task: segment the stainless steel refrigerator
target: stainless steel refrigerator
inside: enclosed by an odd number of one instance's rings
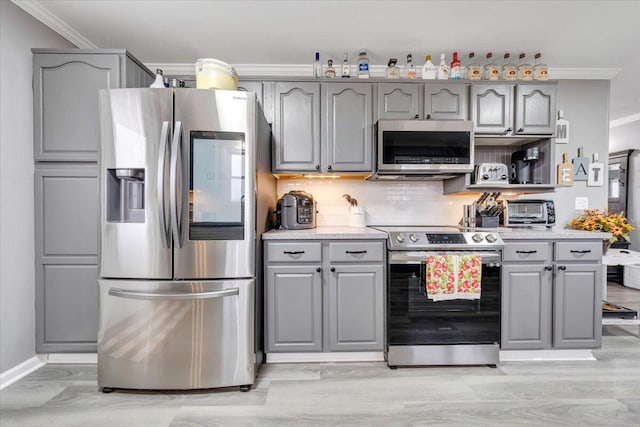
[[[253,93],[178,88],[174,89],[118,89],[101,91],[100,222],[99,268],[100,308],[98,342],[98,385],[104,392],[117,388],[144,389],[189,389],[239,386],[246,391],[253,382],[263,355],[261,334],[262,326],[261,234],[269,224],[268,218],[276,200],[275,180],[270,173],[270,128]]]

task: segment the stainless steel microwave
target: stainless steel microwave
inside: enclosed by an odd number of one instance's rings
[[[377,156],[376,171],[378,175],[422,175],[460,173],[472,172],[474,167],[474,144],[473,125],[471,121],[446,120],[390,120],[384,119],[378,121],[376,132],[377,137],[376,152]]]

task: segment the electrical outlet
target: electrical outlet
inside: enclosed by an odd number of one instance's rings
[[[583,210],[588,209],[588,197],[576,197],[575,200],[575,209],[578,210]]]

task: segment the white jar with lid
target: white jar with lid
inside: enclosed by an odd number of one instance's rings
[[[225,62],[216,59],[208,58],[199,58],[195,65],[196,79],[196,88],[201,89],[212,89],[237,90],[238,77],[235,69]]]
[[[364,206],[350,206],[350,227],[359,228],[366,227],[366,214]]]

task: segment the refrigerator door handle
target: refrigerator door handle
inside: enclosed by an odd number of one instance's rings
[[[221,291],[217,291],[194,293],[182,293],[160,292],[144,292],[134,291],[117,288],[110,288],[108,294],[111,296],[130,299],[145,300],[194,300],[219,298],[239,295],[239,288],[232,288]]]
[[[166,152],[169,145],[170,134],[168,121],[163,121],[160,139],[160,151],[158,161],[157,191],[157,195],[159,210],[159,216],[162,240],[162,244],[165,249],[170,247],[169,235],[170,237],[170,229],[166,220],[165,200],[164,193],[165,195],[164,180],[165,174]]]
[[[177,186],[182,184],[182,182],[178,183],[178,163],[181,156],[182,128],[182,122],[176,120],[174,131],[171,150],[170,186],[170,199],[171,221],[173,236],[178,248],[182,248],[182,239],[180,226],[182,218],[180,216],[180,211],[182,207],[179,203],[177,195]]]

